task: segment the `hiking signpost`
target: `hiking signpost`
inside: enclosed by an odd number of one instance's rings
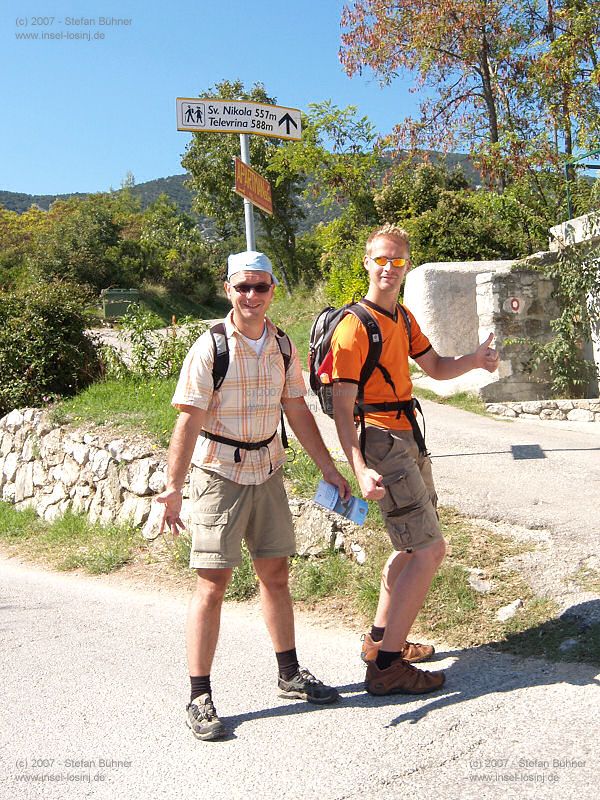
[[[301,141],[301,112],[297,109],[264,104],[249,101],[227,100],[208,98],[177,98],[177,129],[183,131],[221,133],[236,133],[240,134],[241,156],[240,162],[242,166],[238,166],[236,157],[236,178],[235,191],[243,196],[247,250],[255,250],[255,230],[252,204],[256,205],[267,213],[273,214],[270,187],[266,180],[250,167],[249,134],[294,141]]]

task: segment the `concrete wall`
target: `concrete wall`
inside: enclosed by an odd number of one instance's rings
[[[434,347],[442,355],[455,356],[474,351],[478,345],[478,317],[476,291],[477,276],[482,273],[490,273],[510,266],[513,261],[479,261],[475,262],[449,262],[424,264],[408,273],[404,290],[404,301],[413,313]]]

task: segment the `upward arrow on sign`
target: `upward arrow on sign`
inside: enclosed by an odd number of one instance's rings
[[[290,123],[297,129],[297,125],[293,118],[287,112],[279,121],[279,125],[286,124],[286,132],[289,136],[290,132]]]

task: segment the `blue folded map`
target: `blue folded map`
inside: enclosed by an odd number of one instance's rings
[[[348,501],[341,501],[337,487],[321,480],[318,485],[316,493],[313,499],[318,504],[341,515],[341,516],[354,522],[359,525],[363,524],[366,518],[368,510],[368,503],[364,500],[354,496],[351,496]]]

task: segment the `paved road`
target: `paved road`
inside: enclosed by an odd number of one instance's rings
[[[488,520],[505,522],[529,530],[531,539],[539,545],[536,551],[519,560],[537,592],[555,597],[564,608],[585,604],[585,614],[600,620],[600,602],[589,602],[598,596],[582,591],[567,578],[583,567],[600,569],[600,425],[593,423],[571,423],[498,419],[481,416],[432,402],[422,401],[426,422],[427,444],[431,452],[437,490],[442,504],[456,507],[466,514]],[[340,452],[333,422],[319,411],[316,416],[328,446]],[[312,409],[318,408],[316,397],[310,396],[309,402]]]
[[[298,622],[298,647],[306,666],[340,687],[344,700],[335,707],[313,708],[301,702],[279,700],[274,689],[274,658],[256,609],[229,606],[226,611],[213,676],[219,712],[233,731],[228,740],[214,743],[197,742],[182,722],[187,682],[183,653],[185,598],[165,593],[134,591],[97,579],[41,572],[0,560],[0,616],[3,701],[0,705],[0,797],[4,800],[95,798],[99,800],[145,800],[149,798],[232,800],[299,798],[306,800],[385,800],[404,797],[427,800],[434,796],[447,800],[493,798],[588,800],[597,797],[599,700],[597,668],[520,659],[492,653],[487,648],[443,652],[433,667],[447,669],[448,682],[442,694],[426,697],[372,698],[362,691],[363,670],[357,655],[357,635]],[[63,781],[22,781],[19,776],[63,775]],[[225,654],[236,649],[247,666],[235,667]]]

